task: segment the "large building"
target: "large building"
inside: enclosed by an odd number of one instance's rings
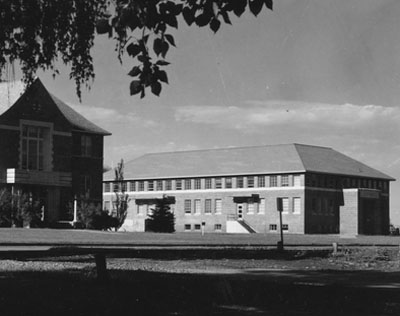
[[[337,233],[353,235],[362,234],[387,234],[389,227],[389,185],[394,179],[387,175],[330,148],[297,144],[204,150],[148,154],[125,164],[124,175],[124,186],[130,196],[128,214],[122,229],[129,231],[146,231],[146,219],[156,200],[166,195],[171,197],[172,205],[176,220],[175,229],[181,232],[250,232],[266,233],[279,231],[280,223],[277,208],[277,198],[282,201],[282,228],[288,233],[310,234],[315,233]],[[113,171],[106,173],[103,188],[104,208],[112,209],[115,195],[113,191],[118,189],[117,183],[113,183]]]
[[[85,195],[89,200],[101,203],[102,199],[103,159],[103,138],[109,133],[89,121],[63,102],[48,92],[38,78],[26,90],[15,103],[0,115],[0,188],[6,187],[11,191],[29,194],[33,200],[40,201],[43,205],[43,219],[47,225],[62,220],[71,220],[71,203],[75,197],[79,198]]]

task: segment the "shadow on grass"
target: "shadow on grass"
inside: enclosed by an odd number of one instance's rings
[[[0,303],[1,315],[150,315],[154,316],[163,315],[326,315],[400,315],[400,290],[358,287],[354,288],[337,284],[322,286],[308,282],[299,283],[279,278],[246,277],[245,275],[214,275],[184,274],[115,270],[110,270],[111,280],[105,283],[98,282],[92,269],[83,270],[66,270],[59,272],[5,272],[0,274]],[[303,271],[290,271],[300,280],[305,280]],[[378,279],[385,274],[377,272],[373,272]],[[369,272],[362,272],[365,278]]]

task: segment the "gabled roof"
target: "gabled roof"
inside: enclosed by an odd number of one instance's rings
[[[380,179],[395,180],[383,173],[336,151],[331,148],[298,144],[285,144],[265,146],[232,148],[201,150],[147,154],[124,164],[124,176],[125,180],[134,179],[146,179],[167,178],[221,176],[291,173],[312,172],[353,176]],[[114,173],[112,169],[104,175],[104,180],[114,180]]]
[[[36,78],[32,84],[26,88],[25,92],[19,97],[13,105],[2,114],[0,115],[0,119],[7,119],[9,113],[13,112],[16,107],[23,107],[27,101],[25,100],[27,95],[35,95],[39,94],[53,107],[61,114],[70,125],[72,130],[76,130],[91,133],[105,135],[111,135],[109,132],[101,128],[88,120],[80,114],[65,103],[53,95],[49,93],[42,83],[39,78]],[[17,87],[20,89],[20,86]]]

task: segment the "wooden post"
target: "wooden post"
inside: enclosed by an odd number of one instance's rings
[[[283,206],[283,199],[278,197],[276,200],[277,202],[277,210],[279,213],[279,217],[280,225],[279,223],[280,229],[280,241],[278,241],[277,246],[277,250],[279,251],[283,251],[284,249],[283,230],[282,218]]]
[[[97,275],[97,280],[101,282],[107,282],[109,279],[109,275],[107,269],[106,262],[106,258],[104,254],[99,253],[94,255],[95,259]]]
[[[333,247],[333,255],[336,255],[338,251],[338,245],[335,241],[332,245]]]
[[[73,223],[75,224],[77,221],[77,199],[75,194],[74,198],[73,209],[74,213],[73,218]]]

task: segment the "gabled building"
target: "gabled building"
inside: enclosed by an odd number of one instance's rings
[[[394,179],[387,175],[330,148],[297,144],[234,148],[148,154],[125,164],[124,185],[130,196],[128,215],[122,228],[128,231],[146,231],[146,219],[156,200],[166,195],[171,197],[172,205],[176,219],[175,231],[188,232],[251,232],[266,233],[279,231],[279,214],[277,210],[277,197],[282,201],[283,230],[289,233],[311,234],[315,233],[348,234],[387,234],[389,229],[389,185]],[[110,210],[113,206],[114,190],[118,190],[118,184],[113,182],[113,171],[105,175],[103,190],[104,207]]]
[[[92,123],[63,102],[48,92],[40,80],[36,79],[13,105],[0,116],[0,187],[6,187],[15,192],[23,192],[31,195],[34,200],[39,200],[43,204],[44,220],[47,224],[62,220],[71,220],[69,206],[75,197],[79,198],[85,195],[93,202],[102,203],[103,157],[103,138],[110,133]]]

